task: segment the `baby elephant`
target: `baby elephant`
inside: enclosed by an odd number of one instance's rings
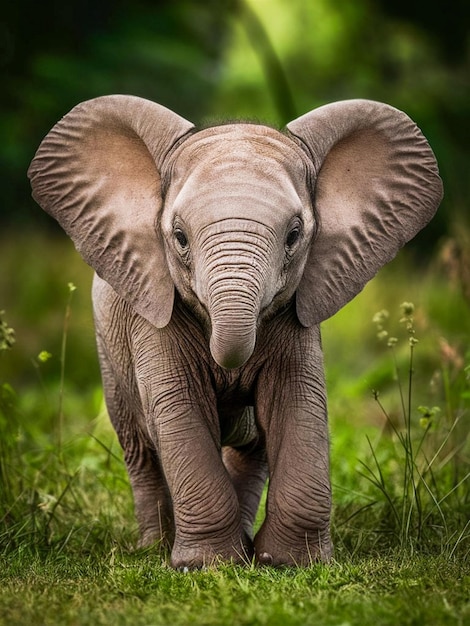
[[[319,325],[357,294],[385,263],[433,217],[443,193],[434,155],[419,128],[403,113],[385,104],[364,100],[343,101],[320,107],[288,124],[284,133],[259,124],[235,123],[197,131],[192,124],[162,106],[137,97],[116,95],[98,98],[76,106],[45,137],[29,169],[34,198],[69,234],[82,256],[96,271],[93,294],[97,341],[107,408],[125,455],[143,547],[154,542],[171,545],[171,564],[177,568],[196,568],[222,560],[240,562],[253,558],[260,564],[306,565],[316,560],[328,560],[332,553],[329,524],[331,503],[326,398]],[[265,521],[253,538],[253,523],[266,478],[270,478]]]

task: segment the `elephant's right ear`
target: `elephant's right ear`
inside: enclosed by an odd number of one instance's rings
[[[78,105],[53,128],[42,142],[28,171],[33,190],[33,196],[43,209],[55,218],[69,235],[85,261],[145,318],[157,327],[164,327],[171,317],[174,294],[174,288],[167,266],[161,233],[157,226],[162,205],[160,171],[166,156],[175,143],[193,128],[192,124],[164,107],[144,99],[130,96],[115,95],[94,99]]]
[[[405,113],[383,103],[365,100],[348,100],[323,106],[291,122],[287,127],[291,134],[301,140],[309,154],[317,177],[312,199],[319,222],[318,234],[311,248],[296,296],[297,316],[304,327],[317,324],[331,316],[356,295],[384,264],[390,261],[404,244],[415,236],[432,218],[442,198],[442,185],[434,155],[421,131]]]

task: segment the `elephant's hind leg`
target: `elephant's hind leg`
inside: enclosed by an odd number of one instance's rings
[[[139,527],[140,537],[138,547],[145,547],[158,542],[163,548],[171,548],[174,540],[174,529],[173,514],[170,495],[157,457],[154,451],[145,444],[137,434],[130,448],[130,452],[125,454],[125,458],[134,498],[135,512]]]
[[[138,547],[144,547],[158,542],[164,549],[172,546],[174,538],[174,528],[173,513],[170,494],[156,451],[151,442],[141,430],[138,418],[138,408],[131,406],[129,395],[123,392],[114,377],[108,364],[107,359],[100,353],[100,359],[107,409],[112,423],[124,453],[124,457],[133,493],[136,519],[138,523],[140,536]]]
[[[238,497],[240,507],[242,528],[249,539],[253,541],[253,528],[261,497],[267,478],[268,472],[265,447],[260,441],[240,447],[223,447],[223,460],[231,479]]]
[[[136,425],[135,419],[122,407],[118,413],[111,418],[124,451],[125,461],[133,493],[136,518],[138,522],[140,539],[138,543],[139,547],[145,547],[158,542],[165,548],[171,548],[174,538],[174,529],[173,514],[170,495],[157,455],[149,441],[145,438]]]

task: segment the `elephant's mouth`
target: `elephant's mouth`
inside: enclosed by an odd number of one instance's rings
[[[257,326],[258,330],[265,323],[270,321],[281,314],[290,309],[293,304],[295,296],[291,295],[287,298],[286,295],[289,291],[286,285],[282,290],[277,293],[274,299],[260,310]]]
[[[209,340],[212,333],[212,327],[211,320],[208,308],[198,297],[194,290],[190,289],[184,298],[177,290],[176,293],[176,300],[181,308],[186,311],[187,311],[190,316],[197,321],[205,337]]]

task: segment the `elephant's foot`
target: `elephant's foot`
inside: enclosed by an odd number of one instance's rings
[[[291,541],[286,541],[286,537],[281,533],[275,533],[267,527],[262,527],[256,536],[254,542],[256,562],[261,565],[271,565],[275,567],[284,566],[300,566],[305,567],[319,562],[326,563],[330,561],[333,551],[329,530],[306,531],[303,536]]]
[[[172,531],[162,532],[160,528],[157,529],[153,528],[148,528],[140,532],[138,543],[137,544],[137,549],[144,549],[153,546],[162,551],[170,550],[173,543],[174,534]]]
[[[181,570],[185,570],[200,569],[206,567],[215,566],[221,563],[228,563],[247,564],[251,562],[253,555],[253,547],[252,543],[246,535],[242,538],[223,542],[210,542],[206,540],[202,542],[175,540],[171,556],[171,566],[176,569]]]
[[[162,515],[158,509],[144,516],[141,515],[139,520],[139,539],[137,545],[138,549],[154,546],[159,549],[164,550],[170,550],[173,544],[175,535],[173,520],[167,515]]]
[[[138,483],[132,479],[135,510],[135,515],[137,520],[139,531],[139,537],[137,548],[146,548],[152,546],[166,550],[170,549],[173,544],[175,532],[172,506],[165,487],[151,483],[142,484]]]

